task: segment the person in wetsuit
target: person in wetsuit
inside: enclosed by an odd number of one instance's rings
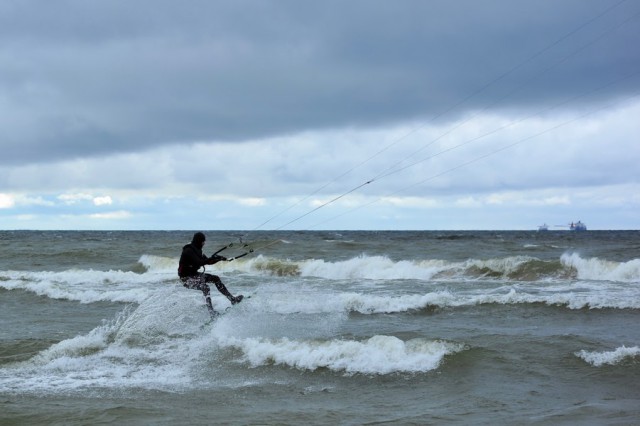
[[[210,295],[210,288],[208,283],[214,283],[219,292],[223,294],[233,304],[239,303],[243,298],[242,294],[234,298],[218,276],[211,274],[198,272],[201,267],[214,264],[218,262],[227,260],[224,256],[214,255],[208,257],[202,253],[202,249],[205,243],[206,239],[205,235],[201,232],[196,232],[193,237],[191,243],[184,246],[182,252],[179,262],[178,274],[183,284],[186,288],[199,290],[203,292],[208,310],[213,319],[217,314],[212,307]]]

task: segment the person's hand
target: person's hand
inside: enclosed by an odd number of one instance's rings
[[[220,261],[226,261],[227,259],[226,257],[218,255],[214,255],[210,258],[209,259],[209,264],[214,264]]]

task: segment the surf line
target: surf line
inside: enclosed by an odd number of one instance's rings
[[[507,77],[561,43],[611,12],[628,0],[620,0],[579,25],[551,43],[479,88],[464,98],[437,114],[429,120],[425,121],[394,140],[371,156],[299,200],[293,203],[275,215],[269,218],[253,229],[253,231],[260,229],[288,211],[294,208],[329,186],[380,155],[437,119],[453,111]],[[327,206],[377,180],[406,169],[417,163],[401,167],[401,164],[414,157],[442,138],[468,122],[481,112],[513,95],[542,75],[598,41],[619,27],[635,18],[639,14],[634,14],[615,26],[601,33],[598,37],[572,52],[526,81],[506,95],[490,103],[471,117],[452,128],[427,144],[398,162],[387,168],[373,178],[326,202],[274,229],[279,230]],[[438,153],[429,158],[442,154]]]

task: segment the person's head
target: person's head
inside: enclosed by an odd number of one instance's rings
[[[196,233],[195,233],[192,239],[192,243],[197,247],[201,249],[203,248],[206,238],[203,232],[198,232]]]

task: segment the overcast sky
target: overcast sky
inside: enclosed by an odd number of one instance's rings
[[[50,1],[2,0],[0,10],[0,229],[231,229],[248,230],[301,229],[535,229],[544,222],[553,227],[582,219],[590,229],[640,229],[640,0],[588,0],[208,1]]]

